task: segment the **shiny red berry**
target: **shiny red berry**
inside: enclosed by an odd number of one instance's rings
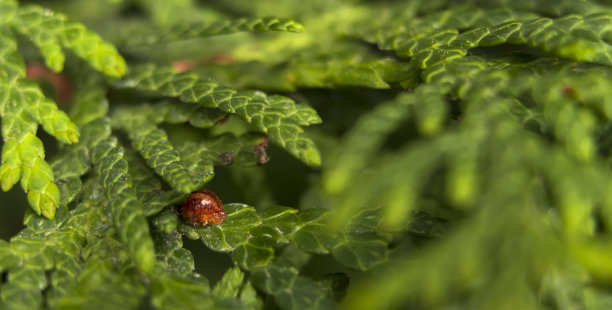
[[[223,208],[223,205],[219,198],[212,191],[200,190],[192,193],[185,201],[179,210],[181,216],[185,222],[198,226],[205,225],[215,225],[221,223],[226,218],[226,214]]]

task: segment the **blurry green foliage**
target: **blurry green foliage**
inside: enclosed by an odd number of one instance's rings
[[[604,0],[468,0],[378,1],[356,0],[208,0],[20,1],[0,0],[0,111],[3,141],[0,180],[4,192],[18,183],[27,194],[20,201],[16,189],[0,196],[3,213],[0,230],[0,309],[608,309],[612,308],[612,174],[610,170],[612,123],[612,2]],[[215,191],[225,203],[226,220],[215,226],[195,227],[179,218],[177,209],[191,192],[204,188]]]

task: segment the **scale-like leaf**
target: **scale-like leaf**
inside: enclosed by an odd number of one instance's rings
[[[252,207],[242,204],[228,204],[224,206],[227,216],[226,220],[217,226],[195,228],[184,224],[179,227],[188,237],[201,239],[208,247],[216,251],[227,252],[232,252],[232,258],[241,268],[252,269],[265,266],[271,262],[275,254],[275,247],[281,244],[294,243],[303,250],[310,253],[321,254],[331,253],[341,263],[352,268],[366,270],[386,260],[387,250],[386,241],[376,234],[376,223],[362,221],[367,218],[366,213],[362,213],[350,222],[345,231],[335,232],[330,229],[325,222],[329,212],[324,209],[309,209],[298,213],[295,209],[284,207],[271,207],[258,212]]]
[[[255,31],[259,32],[270,31],[303,32],[304,26],[291,19],[283,18],[265,17],[267,18],[248,19],[244,18],[230,21],[226,20],[219,21],[213,24],[204,24],[200,23],[194,24],[181,24],[173,25],[170,30],[165,29],[161,29],[146,36],[138,35],[130,38],[129,45],[166,43],[175,41],[191,39],[242,32]]]
[[[320,164],[320,155],[313,141],[307,138],[301,126],[320,122],[320,119],[314,110],[302,106],[298,109],[289,100],[279,100],[274,97],[268,97],[261,92],[245,91],[238,91],[228,87],[220,86],[214,81],[202,81],[196,75],[188,73],[178,73],[170,68],[157,67],[153,65],[145,65],[132,69],[128,75],[118,82],[117,87],[132,87],[137,89],[156,92],[165,96],[179,97],[183,102],[197,102],[206,107],[218,108],[224,112],[236,115],[268,135],[272,141],[276,143],[307,164],[316,166]]]
[[[87,60],[92,67],[110,76],[122,76],[126,70],[125,60],[118,53],[115,47],[81,24],[68,18],[64,15],[36,5],[19,6],[16,16],[12,21],[15,28],[22,33],[30,37],[35,44],[39,47],[49,68],[57,72],[62,70],[65,57],[61,49],[60,45],[71,50],[78,56]]]
[[[161,176],[175,189],[183,193],[190,193],[199,187],[199,182],[194,182],[189,172],[183,165],[179,154],[174,148],[167,136],[164,130],[158,128],[147,120],[130,111],[126,111],[116,115],[117,124],[128,134],[133,146],[147,161],[147,165],[153,169]]]
[[[117,140],[111,136],[110,122],[108,118],[104,116],[109,106],[103,92],[90,83],[96,83],[96,78],[88,80],[84,80],[82,85],[89,85],[92,89],[82,88],[83,94],[77,94],[74,106],[74,113],[84,131],[83,142],[88,150],[88,156],[95,168],[99,176],[98,182],[102,187],[104,195],[109,200],[113,216],[113,222],[119,234],[121,240],[126,243],[130,255],[136,261],[139,268],[147,273],[153,269],[154,253],[153,245],[145,217],[131,182],[131,177],[128,173],[127,162],[124,158],[124,151],[122,147],[117,145]]]
[[[252,280],[257,288],[265,292],[274,296],[277,304],[284,309],[332,309],[332,303],[326,299],[321,287],[314,281],[306,277],[299,275],[299,271],[282,261],[276,261],[265,267],[256,269],[252,273]]]
[[[68,118],[65,113],[61,111],[49,100],[45,98],[38,86],[34,83],[25,79],[25,69],[23,61],[17,53],[15,40],[10,30],[4,26],[0,26],[0,71],[2,75],[0,81],[0,114],[3,120],[2,125],[2,134],[5,142],[2,152],[2,164],[0,168],[0,178],[3,191],[7,191],[20,180],[22,188],[28,193],[28,200],[33,210],[38,214],[42,214],[51,219],[55,216],[55,211],[60,202],[60,193],[53,176],[50,166],[44,160],[44,151],[41,140],[36,137],[37,123],[41,123],[46,131],[64,143],[72,143],[78,141],[79,130]]]

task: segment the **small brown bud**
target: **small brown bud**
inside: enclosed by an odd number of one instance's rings
[[[226,214],[223,208],[223,204],[216,195],[212,191],[200,190],[192,193],[185,201],[179,210],[179,213],[184,221],[197,226],[208,225],[215,225],[224,221],[226,217]]]

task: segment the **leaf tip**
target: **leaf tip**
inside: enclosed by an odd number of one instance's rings
[[[19,167],[17,168],[9,168],[7,164],[3,164],[0,169],[0,180],[1,186],[3,191],[7,192],[8,191],[19,181],[21,173],[21,169]]]
[[[138,251],[137,249],[136,254],[136,262],[139,269],[143,272],[147,274],[151,274],[155,263],[155,259],[153,242],[149,239],[140,244]]]
[[[295,22],[293,23],[287,27],[287,29],[289,32],[298,33],[303,32],[305,28],[301,23]]]
[[[304,154],[306,162],[309,166],[317,167],[321,166],[321,156],[318,150],[314,149],[315,150],[310,150],[308,151]]]

